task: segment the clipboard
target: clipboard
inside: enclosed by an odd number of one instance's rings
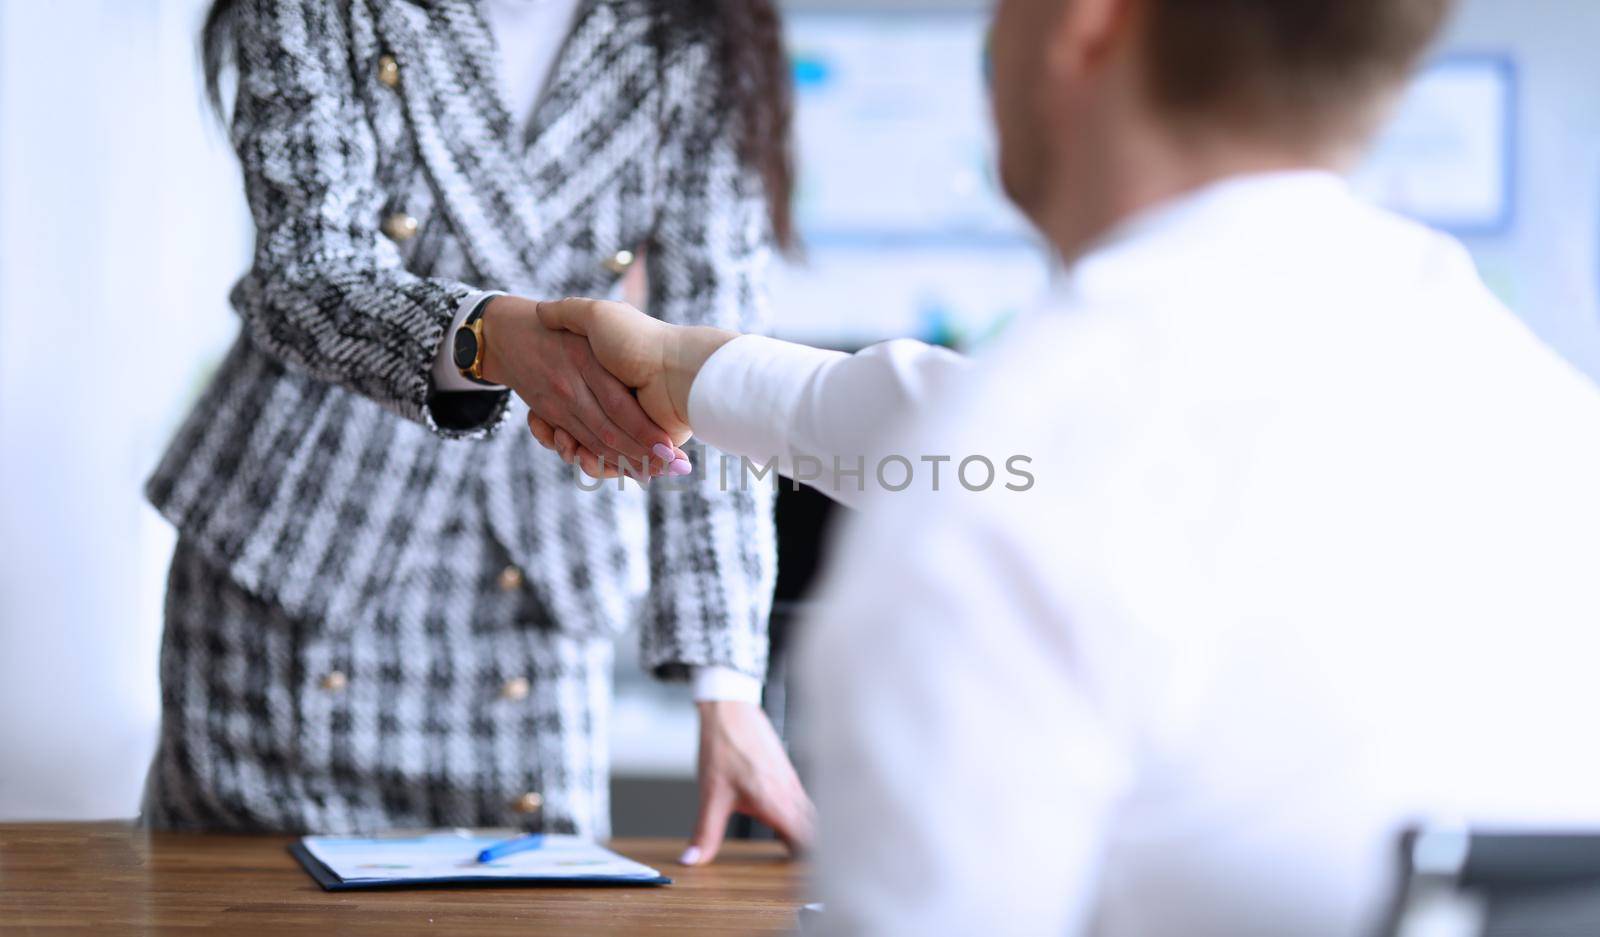
[[[619,855],[590,840],[568,835],[546,835],[542,847],[481,864],[475,859],[480,851],[515,834],[508,830],[439,830],[418,833],[375,836],[306,836],[289,845],[289,852],[325,891],[338,891],[466,886],[596,886],[605,887],[660,886],[673,882],[659,871]]]

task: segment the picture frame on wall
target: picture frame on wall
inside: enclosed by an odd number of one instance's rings
[[[1515,215],[1518,96],[1518,72],[1510,55],[1484,52],[1449,54],[1425,66],[1398,105],[1396,115],[1352,180],[1358,191],[1376,203],[1457,236],[1490,236],[1509,232]]]

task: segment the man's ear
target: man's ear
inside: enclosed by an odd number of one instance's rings
[[[1062,0],[1062,13],[1054,28],[1047,53],[1046,64],[1051,80],[1080,80],[1097,72],[1121,45],[1130,40],[1137,17],[1142,14],[1143,0]]]

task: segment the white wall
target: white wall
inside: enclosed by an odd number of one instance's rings
[[[156,719],[155,658],[162,572],[172,536],[139,498],[139,484],[234,326],[223,297],[245,262],[249,245],[232,158],[200,115],[192,41],[202,0],[0,0],[0,818],[126,816],[134,811]],[[1471,243],[1488,276],[1544,338],[1593,375],[1600,377],[1600,110],[1593,106],[1600,83],[1600,5],[1591,0],[1470,0],[1451,43],[1473,49],[1508,50],[1518,59],[1523,84],[1517,220],[1511,235]],[[797,5],[865,6],[813,1]],[[884,6],[923,7],[913,0]]]
[[[223,298],[249,251],[235,171],[219,135],[202,122],[194,76],[193,36],[200,0],[3,0],[0,10],[0,453],[0,817],[112,816],[133,814],[158,715],[155,664],[161,581],[171,535],[139,498],[139,486],[211,357],[233,329]]]
[[[1516,216],[1509,236],[1467,239],[1487,280],[1544,340],[1594,377],[1600,379],[1600,181],[1600,54],[1600,4],[1592,0],[1468,0],[1447,41],[1450,49],[1510,51],[1519,70],[1520,96]]]

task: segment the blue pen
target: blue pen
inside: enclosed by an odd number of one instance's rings
[[[488,863],[518,853],[540,848],[543,840],[543,834],[537,833],[530,833],[497,843],[479,852],[477,859],[478,863]]]

